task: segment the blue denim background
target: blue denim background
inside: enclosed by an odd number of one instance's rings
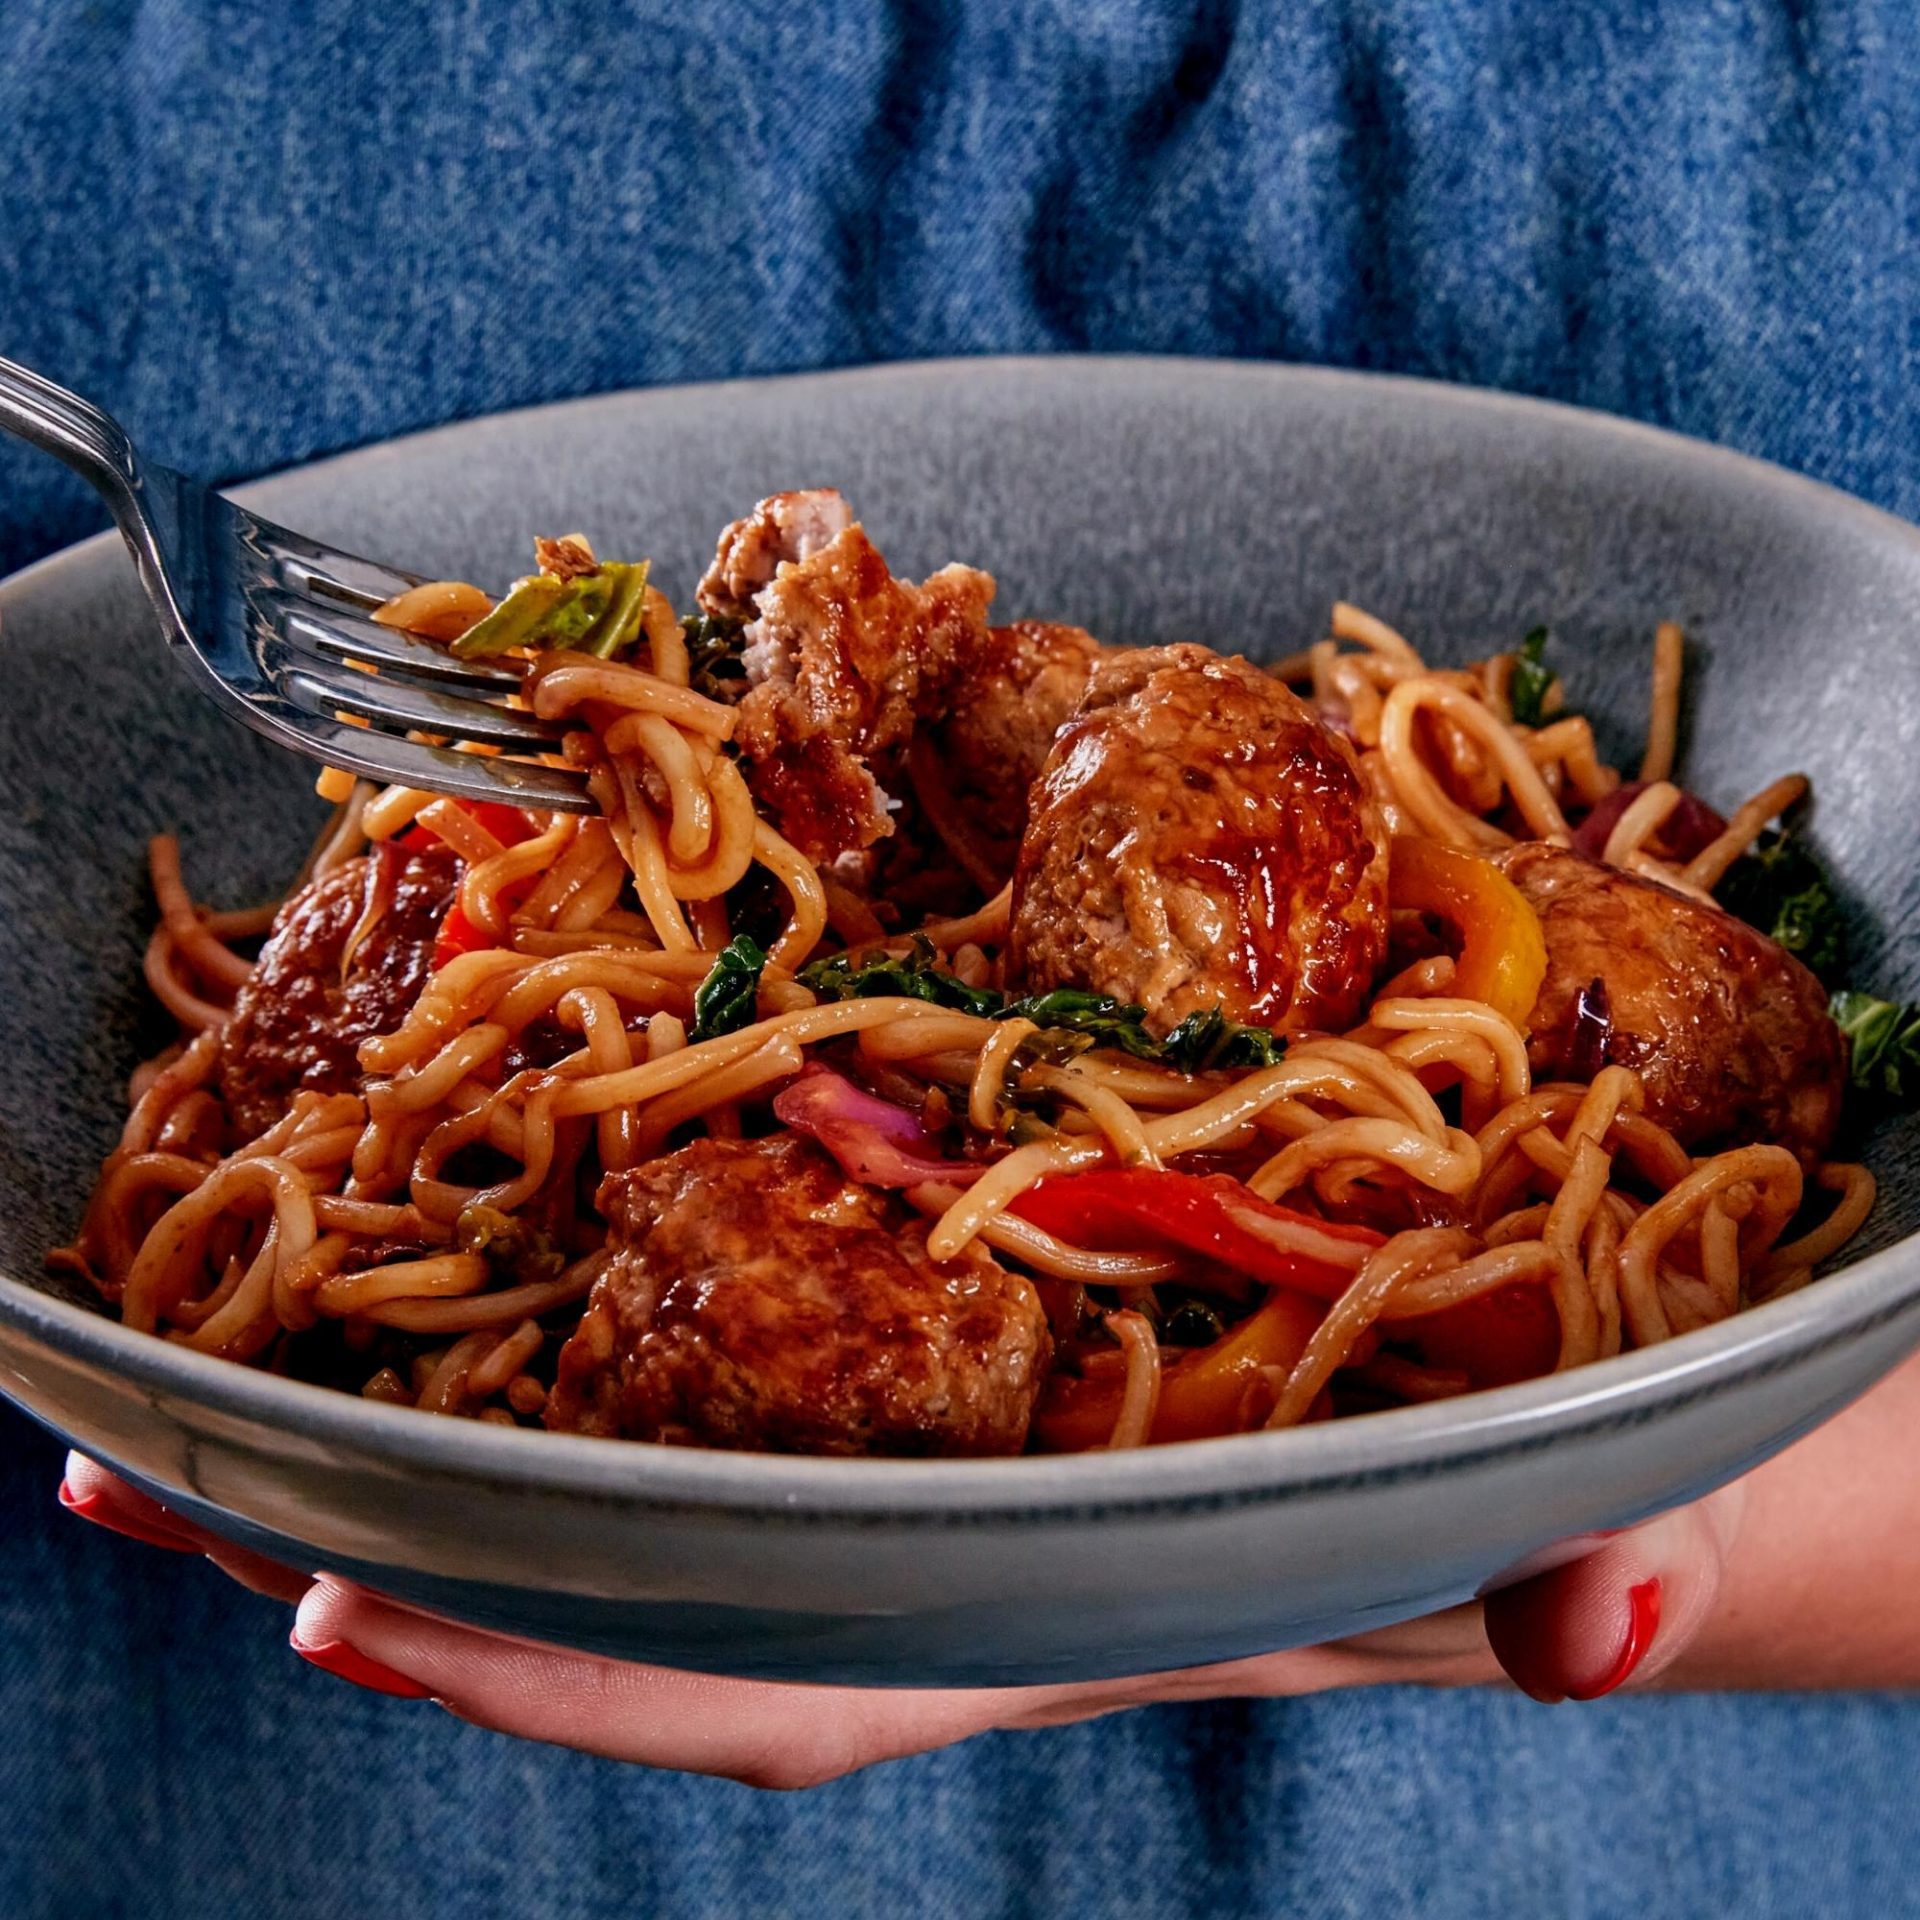
[[[443,419],[605,387],[926,354],[1087,348],[1269,356],[1393,368],[1577,399],[1744,447],[1920,515],[1915,348],[1920,308],[1920,62],[1907,7],[1863,1],[1354,0],[1336,5],[635,5],[566,0],[280,0],[5,0],[0,7],[0,347],[113,406],[158,457],[230,479]],[[1920,1708],[1877,1700],[1651,1700],[1545,1711],[1511,1698],[1359,1694],[1308,1703],[1165,1709],[1047,1735],[989,1738],[789,1800],[502,1743],[421,1708],[363,1697],[295,1661],[274,1610],[203,1569],[56,1520],[56,1451],[8,1415],[0,1429],[0,1914],[34,1916],[533,1912],[558,1915],[922,1914],[1803,1915],[1909,1911],[1920,1875]],[[0,570],[101,525],[92,500],[49,462],[0,443]]]

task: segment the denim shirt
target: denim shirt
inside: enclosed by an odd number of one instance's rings
[[[0,347],[113,407],[157,457],[221,481],[496,408],[624,386],[956,352],[1117,350],[1285,358],[1422,373],[1604,406],[1772,457],[1907,513],[1920,512],[1920,44],[1894,4],[1366,0],[980,6],[491,0],[246,6],[238,0],[9,0],[0,10]],[[1380,1693],[1152,1710],[1050,1734],[992,1736],[787,1799],[505,1743],[424,1708],[353,1693],[293,1659],[281,1610],[188,1563],[56,1519],[57,1450],[9,1413],[0,1428],[0,1914],[33,1915],[780,1914],[1799,1915],[1906,1911],[1920,1865],[1917,1710],[1882,1699],[1640,1699],[1548,1710],[1512,1696]],[[0,442],[0,572],[100,526],[97,504],[52,462]]]

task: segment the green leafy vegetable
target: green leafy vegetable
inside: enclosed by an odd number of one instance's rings
[[[1819,862],[1792,833],[1772,831],[1728,870],[1716,892],[1723,907],[1767,934],[1824,980],[1837,971],[1844,953],[1844,919],[1838,902]]]
[[[1858,1088],[1884,1102],[1900,1106],[1920,1105],[1920,1004],[1903,1005],[1849,989],[1831,995],[1830,1013],[1851,1042],[1851,1081]]]
[[[736,1031],[752,1023],[756,1015],[758,986],[768,959],[767,951],[746,935],[736,936],[726,944],[694,994],[694,1019],[688,1039],[698,1042]]]
[[[462,658],[488,657],[518,647],[580,651],[604,659],[613,659],[636,644],[642,635],[649,562],[630,563],[604,562],[592,571],[566,580],[544,571],[520,580],[491,612],[451,644],[453,653]]]
[[[470,1204],[462,1209],[454,1222],[453,1243],[461,1250],[482,1254],[499,1274],[519,1283],[556,1278],[567,1262],[550,1234],[534,1225],[526,1216],[510,1214],[483,1204]]]
[[[1285,1053],[1286,1041],[1270,1029],[1230,1022],[1218,1008],[1188,1015],[1167,1036],[1163,1049],[1168,1062],[1183,1071],[1193,1073],[1225,1068],[1263,1068],[1277,1064]]]
[[[1141,1059],[1157,1061],[1163,1057],[1163,1044],[1148,1031],[1142,1006],[1119,1002],[1111,996],[1070,988],[1060,988],[1010,1002],[993,1017],[1028,1019],[1047,1033],[1070,1033],[1088,1036],[1092,1045],[1115,1048]]]
[[[689,657],[689,685],[707,697],[729,703],[738,697],[746,676],[743,661],[745,622],[735,617],[706,614],[685,616],[681,622]]]
[[[845,954],[811,963],[800,971],[799,980],[824,999],[839,1000],[885,996],[909,997],[983,1017],[1001,1017],[1005,997],[992,989],[976,989],[933,966],[933,948],[922,936],[915,936],[912,951],[906,956],[881,955],[857,965]]]
[[[1546,700],[1557,676],[1543,661],[1550,633],[1544,625],[1533,629],[1526,635],[1516,653],[1509,688],[1509,700],[1514,722],[1528,726],[1539,726],[1544,716]]]
[[[1219,1009],[1187,1016],[1163,1041],[1151,1034],[1143,1007],[1083,989],[1060,988],[1010,1001],[993,989],[971,987],[933,965],[933,948],[917,935],[910,954],[903,956],[882,955],[858,965],[846,954],[811,963],[800,971],[799,980],[821,997],[834,1000],[899,994],[989,1019],[1025,1019],[1041,1030],[1022,1049],[1033,1057],[1057,1061],[1096,1046],[1116,1049],[1142,1060],[1167,1063],[1184,1072],[1273,1065],[1284,1055],[1285,1040],[1268,1030],[1229,1021]]]

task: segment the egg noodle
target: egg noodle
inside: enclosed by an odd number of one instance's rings
[[[649,588],[648,668],[548,652],[530,663],[524,699],[538,715],[575,724],[564,753],[588,774],[597,815],[535,814],[513,844],[455,800],[328,777],[339,806],[308,867],[320,875],[417,826],[461,859],[458,908],[485,943],[441,963],[397,1028],[360,1046],[364,1093],[298,1093],[282,1119],[234,1151],[216,1082],[220,1031],[253,963],[233,944],[264,932],[271,912],[212,913],[191,900],[172,838],[151,843],[159,916],[144,970],[183,1038],[133,1075],[130,1114],[65,1263],[86,1272],[129,1324],[213,1355],[286,1367],[311,1329],[332,1322],[347,1354],[389,1355],[363,1384],[370,1397],[510,1424],[538,1418],[555,1350],[602,1267],[591,1174],[635,1167],[695,1128],[730,1137],[822,1047],[836,1046],[895,1089],[911,1084],[1008,1144],[972,1184],[911,1187],[939,1260],[978,1240],[1073,1303],[1076,1376],[1114,1387],[1096,1431],[1040,1443],[1131,1446],[1152,1436],[1164,1387],[1206,1355],[1159,1339],[1177,1254],[1073,1246],[1012,1209],[1042,1179],[1099,1167],[1177,1168],[1195,1156],[1239,1155],[1252,1195],[1296,1210],[1293,1225],[1249,1208],[1244,1231],[1307,1246],[1340,1280],[1292,1346],[1249,1350],[1225,1428],[1284,1427],[1326,1411],[1336,1375],[1370,1405],[1443,1397],[1473,1385],[1472,1367],[1415,1361],[1382,1346],[1417,1322],[1493,1295],[1550,1302],[1561,1370],[1660,1341],[1803,1285],[1861,1224],[1874,1200],[1871,1174],[1762,1143],[1697,1157],[1644,1115],[1640,1077],[1606,1065],[1585,1085],[1534,1082],[1523,1027],[1533,990],[1463,950],[1419,959],[1380,986],[1352,1032],[1295,1039],[1271,1067],[1192,1073],[1096,1046],[1062,1060],[1024,1048],[1033,1026],[893,995],[822,1001],[798,976],[811,957],[907,952],[908,941],[768,824],[728,749],[736,710],[695,690],[672,610]],[[1620,785],[1581,716],[1513,719],[1514,654],[1441,671],[1379,619],[1339,604],[1326,639],[1273,669],[1346,730],[1395,839],[1390,901],[1446,860],[1507,845],[1504,818],[1545,842],[1569,843],[1565,805],[1590,808]],[[1798,774],[1770,785],[1688,860],[1667,848],[1682,639],[1666,625],[1656,636],[1645,786],[1609,831],[1604,860],[1698,899],[1806,784]],[[728,898],[757,865],[784,905],[749,1025],[693,1042],[694,995],[730,939]],[[916,929],[931,964],[976,987],[1000,987],[1009,908],[1005,887],[974,912]],[[514,1280],[464,1228],[536,1205],[556,1256],[540,1278]],[[428,631],[489,604],[471,588],[435,582],[389,609],[391,623]],[[483,1143],[509,1172],[483,1186],[456,1177],[463,1149]],[[1789,1240],[1807,1180],[1831,1198],[1818,1224]],[[558,1029],[545,1065],[504,1070],[533,1034]],[[944,771],[923,752],[915,786],[943,796]],[[349,950],[384,911],[376,879]],[[1374,1222],[1384,1239],[1342,1236],[1334,1223]]]

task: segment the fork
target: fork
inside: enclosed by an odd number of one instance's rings
[[[12,361],[0,357],[0,427],[67,462],[103,496],[131,553],[144,590],[174,655],[222,710],[277,743],[305,756],[373,779],[540,810],[591,811],[584,774],[535,759],[556,749],[562,730],[514,703],[520,675],[498,666],[462,661],[443,648],[373,622],[370,613],[421,578],[326,546],[255,515],[179,473],[141,459],[124,429],[101,409]],[[463,753],[452,742],[499,750]]]

